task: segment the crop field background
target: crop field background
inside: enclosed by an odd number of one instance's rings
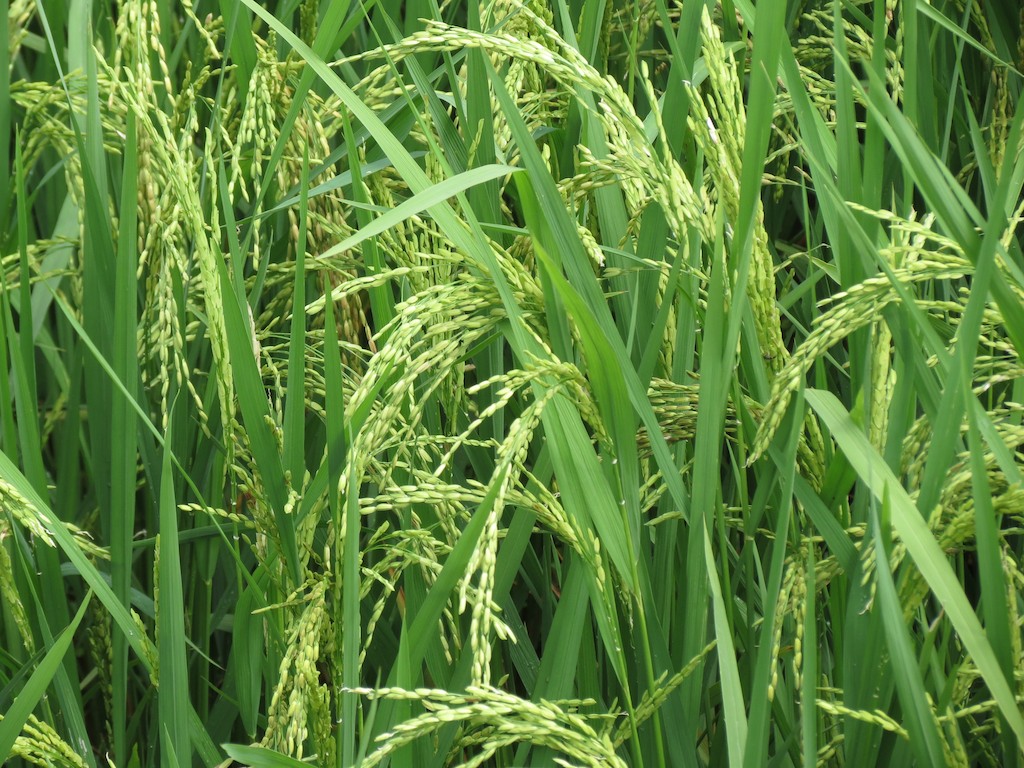
[[[509,767],[1024,766],[1024,256],[1020,231],[1024,208],[1024,14],[1015,0],[4,0],[0,32],[0,741],[5,766]]]

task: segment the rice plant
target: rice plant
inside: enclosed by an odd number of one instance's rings
[[[1024,109],[1024,13],[1010,0],[585,0],[180,0],[5,0],[0,47],[0,368],[0,753],[11,766],[635,766],[1019,766],[1024,764],[1024,425]]]

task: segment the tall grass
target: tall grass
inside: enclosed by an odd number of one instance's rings
[[[0,47],[0,347],[0,752],[11,765],[494,766],[1022,765],[1022,700],[1024,273],[1022,246],[1024,16],[1012,1],[900,0],[679,2],[250,0],[6,0]]]

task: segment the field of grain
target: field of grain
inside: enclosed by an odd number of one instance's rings
[[[1013,0],[5,0],[0,37],[0,336],[0,754],[6,764],[85,768],[598,766],[602,767],[1024,766],[1024,253],[1022,247],[1024,14]]]

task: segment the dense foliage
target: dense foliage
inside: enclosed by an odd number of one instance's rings
[[[0,47],[0,555],[0,753],[17,766],[335,765],[848,766],[1021,766],[1024,579],[1024,256],[1022,244],[1024,14],[1013,0],[487,0],[93,0],[5,0]]]

